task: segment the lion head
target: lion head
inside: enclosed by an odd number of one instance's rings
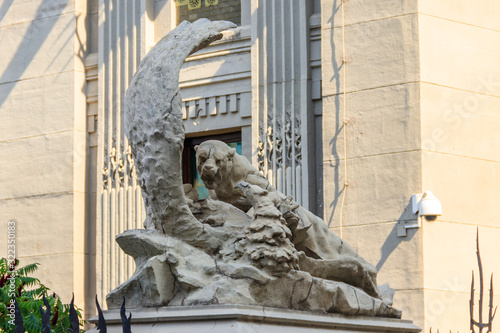
[[[207,189],[213,190],[222,182],[226,181],[230,178],[233,165],[233,158],[237,150],[228,146],[224,142],[213,140],[208,140],[195,147],[196,155],[196,167]]]

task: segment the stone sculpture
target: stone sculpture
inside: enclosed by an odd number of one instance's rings
[[[125,126],[137,168],[147,213],[144,229],[127,231],[115,237],[121,248],[135,259],[136,271],[132,277],[109,294],[107,300],[109,309],[119,308],[125,296],[130,307],[149,307],[212,304],[251,304],[264,306],[369,316],[400,317],[402,312],[393,308],[390,290],[377,287],[375,269],[357,254],[353,249],[328,230],[324,222],[272,187],[269,183],[248,161],[221,142],[208,140],[197,148],[197,166],[207,187],[215,192],[216,199],[197,200],[196,191],[189,185],[182,185],[181,162],[184,136],[178,79],[181,66],[186,57],[222,36],[221,31],[235,27],[229,22],[201,19],[193,23],[184,22],[157,43],[141,63],[128,89],[125,100]]]

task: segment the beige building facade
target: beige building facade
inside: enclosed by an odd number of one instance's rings
[[[200,1],[201,8],[178,7],[173,0],[31,0],[26,2],[0,1],[0,159],[0,227],[7,233],[7,222],[16,221],[16,252],[22,263],[39,262],[38,278],[69,302],[73,291],[77,302],[89,316],[95,313],[93,296],[103,300],[106,294],[134,272],[134,263],[121,252],[114,241],[115,235],[129,228],[141,228],[144,217],[143,204],[128,143],[123,131],[122,100],[132,75],[146,52],[181,20],[202,17],[239,19],[239,27],[221,40],[188,58],[180,77],[186,133],[186,181],[195,181],[188,148],[204,138],[218,138],[233,143],[281,190],[324,219],[326,224],[379,270],[379,284],[387,283],[396,290],[394,306],[425,330],[468,331],[471,270],[475,270],[477,288],[476,229],[479,233],[485,275],[495,273],[493,285],[500,285],[498,260],[500,223],[495,220],[500,213],[500,52],[500,2],[488,0],[478,2],[411,0],[236,0]],[[411,196],[431,190],[442,203],[442,215],[432,222],[418,218],[412,211]],[[0,246],[7,248],[7,236],[0,239]]]

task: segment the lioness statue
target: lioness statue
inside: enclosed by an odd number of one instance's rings
[[[229,203],[246,212],[252,207],[252,203],[236,185],[241,182],[256,185],[267,191],[274,204],[281,212],[293,234],[292,241],[298,251],[304,252],[306,256],[314,260],[347,260],[351,263],[358,263],[370,277],[374,285],[376,285],[376,269],[369,263],[357,254],[350,246],[329,230],[324,221],[296,203],[293,199],[277,191],[269,182],[245,157],[237,154],[235,150],[223,142],[215,140],[208,140],[195,147],[196,153],[196,163],[197,169],[206,187],[214,193],[217,199]]]
[[[253,206],[242,194],[240,190],[235,190],[235,186],[240,182],[244,181],[250,184],[257,185],[268,191],[275,191],[269,183],[251,163],[244,157],[236,153],[236,149],[229,147],[226,143],[216,140],[208,140],[194,147],[196,154],[196,167],[206,188],[213,193],[215,193],[216,199],[229,203],[246,212]]]

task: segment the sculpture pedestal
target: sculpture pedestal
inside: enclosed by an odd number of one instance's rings
[[[294,333],[313,332],[348,332],[352,333],[363,332],[421,332],[420,328],[414,325],[411,321],[385,318],[363,317],[350,317],[341,315],[306,312],[257,306],[237,305],[209,305],[205,306],[147,308],[126,310],[126,314],[132,313],[132,333],[152,332],[187,333],[195,332],[200,333],[208,332],[215,333],[250,332]],[[106,320],[108,333],[122,332],[119,310],[111,310],[103,312]],[[94,324],[97,322],[97,316],[89,321]],[[94,327],[87,332],[99,332]]]

